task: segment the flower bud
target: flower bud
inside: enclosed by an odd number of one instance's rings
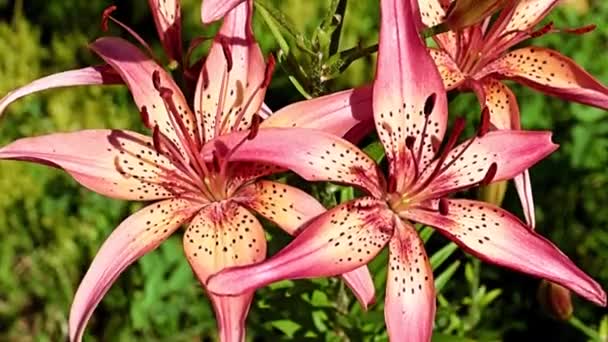
[[[573,308],[570,291],[560,285],[544,280],[543,280],[539,286],[538,297],[539,302],[544,311],[552,317],[558,320],[566,321],[573,315]]]
[[[501,206],[507,189],[507,181],[499,181],[483,186],[479,187],[479,199],[485,202],[493,204],[497,206]]]
[[[510,0],[455,0],[452,4],[447,14],[445,22],[450,30],[458,30],[475,24],[485,19],[493,14],[507,4]]]

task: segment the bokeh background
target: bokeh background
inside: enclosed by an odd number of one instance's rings
[[[61,341],[66,338],[68,310],[76,287],[100,245],[118,223],[141,205],[110,200],[85,190],[60,171],[25,163],[4,161],[0,165],[0,341]],[[608,284],[608,169],[608,112],[541,95],[513,84],[521,106],[523,126],[529,129],[551,129],[561,149],[531,170],[537,204],[538,230],[561,247],[575,262],[604,285]],[[215,339],[215,321],[209,303],[184,258],[178,233],[157,250],[137,262],[122,275],[94,313],[85,341],[194,341]],[[539,280],[480,263],[458,250],[437,270],[452,276],[440,291],[434,341],[546,340],[551,341],[584,341],[590,338],[571,324],[550,318],[541,308],[536,297]],[[87,49],[87,43],[104,34],[99,26],[102,10],[111,3],[106,0],[30,0],[14,1],[0,0],[0,95],[41,76],[99,62]],[[386,341],[382,307],[386,254],[382,254],[371,265],[378,291],[378,303],[365,313],[338,279],[284,282],[259,291],[248,319],[248,338],[260,341],[271,340]],[[138,114],[124,86],[59,89],[24,98],[10,107],[0,122],[0,141],[3,145],[20,137],[85,128],[126,128],[142,130]],[[554,34],[537,39],[534,43],[553,48],[573,58],[602,81],[608,84],[608,2],[601,0],[574,0],[554,11],[549,18],[558,27],[574,27],[594,23],[599,27],[592,33],[583,36]],[[371,45],[377,41],[377,1],[349,1],[339,48]],[[312,36],[325,14],[329,0],[304,1],[290,0],[273,2],[304,36]],[[118,1],[117,17],[132,26],[161,53],[146,0]],[[341,89],[369,82],[373,75],[373,56],[359,59],[345,73],[324,85],[323,92]],[[607,311],[573,297],[576,318],[597,334],[608,335]],[[278,67],[266,102],[274,109],[302,97],[287,79],[285,70]],[[184,0],[183,7],[185,40],[213,33],[216,27],[202,27],[199,19],[200,1]],[[472,95],[454,95],[450,112],[474,117],[480,111]],[[279,49],[263,20],[256,15],[254,29],[265,52]],[[340,198],[340,188],[320,184],[312,189],[328,206]],[[270,226],[270,253],[277,251],[288,239]],[[508,189],[505,206],[522,217],[513,187]],[[428,242],[429,251],[436,251],[448,243],[435,233]],[[124,32],[114,29],[110,33],[125,36]]]

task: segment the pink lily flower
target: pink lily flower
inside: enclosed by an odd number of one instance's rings
[[[557,31],[551,23],[535,31],[537,24],[560,2],[556,0],[522,0],[508,2],[493,23],[490,16],[475,25],[456,31],[450,31],[433,37],[439,48],[431,48],[431,54],[439,69],[446,89],[471,90],[475,92],[481,105],[490,111],[490,121],[494,129],[520,129],[520,114],[516,98],[510,89],[500,81],[504,79],[513,80],[549,95],[554,96],[608,110],[608,89],[569,58],[556,51],[540,47],[532,46],[510,50],[513,47],[530,38]],[[445,18],[450,0],[418,0],[423,23],[430,27],[441,23]],[[535,224],[534,206],[529,174],[527,170],[515,178],[515,183],[524,211],[527,223],[533,228]],[[576,30],[563,30],[581,34],[592,30],[594,25]]]
[[[145,124],[153,133],[151,137],[124,130],[88,130],[21,139],[0,149],[0,159],[25,160],[62,168],[88,189],[113,198],[140,201],[155,201],[123,221],[103,244],[78,289],[70,312],[69,331],[71,341],[80,341],[89,318],[104,295],[123,270],[142,256],[154,249],[184,224],[188,225],[184,238],[184,250],[193,270],[203,285],[209,276],[228,266],[244,265],[264,260],[266,252],[266,242],[263,229],[253,212],[274,222],[289,234],[297,234],[301,225],[325,211],[324,207],[306,193],[284,184],[258,179],[282,169],[263,163],[229,163],[228,158],[239,148],[214,149],[214,139],[226,133],[244,131],[247,136],[243,141],[253,138],[260,127],[278,125],[319,127],[321,117],[330,116],[330,132],[344,134],[357,125],[365,115],[358,108],[359,104],[352,90],[289,106],[260,126],[260,111],[274,64],[266,65],[260,49],[253,37],[250,24],[251,4],[245,3],[235,8],[227,15],[200,74],[192,112],[181,91],[161,66],[131,43],[116,37],[100,38],[90,46],[108,65],[103,67],[82,69],[50,76],[34,82],[0,101],[6,104],[27,93],[59,85],[103,83],[108,72],[114,82],[119,78],[129,87]],[[244,337],[244,323],[253,295],[252,291],[236,297],[226,297],[210,294],[218,322],[221,341],[241,341]],[[342,275],[364,307],[374,301],[373,282],[366,266]],[[200,151],[206,146],[212,146],[213,158],[203,161]]]
[[[390,340],[430,341],[435,310],[435,297],[432,271],[423,244],[412,222],[417,222],[434,227],[465,250],[483,260],[561,284],[595,303],[606,305],[606,294],[597,283],[577,267],[553,244],[527,227],[513,215],[494,205],[478,201],[447,198],[451,193],[489,182],[510,179],[548,155],[558,147],[551,142],[550,133],[507,130],[489,132],[489,120],[487,111],[477,136],[457,145],[457,140],[464,127],[463,121],[457,120],[453,133],[439,152],[447,124],[447,100],[442,80],[418,33],[414,11],[409,0],[381,0],[380,42],[376,78],[373,85],[373,104],[376,129],[386,152],[389,166],[387,181],[371,158],[347,141],[318,130],[277,128],[260,131],[256,139],[244,143],[231,157],[234,161],[270,163],[291,169],[309,181],[329,181],[357,186],[369,195],[340,205],[315,218],[287,247],[266,261],[250,266],[231,268],[211,277],[207,284],[208,291],[223,295],[240,295],[279,280],[331,276],[350,271],[368,263],[387,245],[390,253],[385,305],[385,316]],[[240,133],[222,137],[215,144],[228,149],[238,145],[245,135]]]

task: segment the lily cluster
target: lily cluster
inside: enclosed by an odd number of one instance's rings
[[[428,48],[420,35],[423,28],[454,22],[449,0],[380,0],[381,22],[377,69],[374,84],[292,104],[274,113],[263,103],[275,64],[271,55],[266,60],[251,31],[252,0],[204,1],[202,15],[203,23],[224,19],[205,59],[190,64],[191,47],[183,52],[179,1],[149,0],[158,33],[170,64],[195,86],[192,92],[182,90],[135,31],[111,17],[112,7],[104,12],[104,27],[111,20],[127,30],[143,49],[119,37],[101,37],[89,46],[105,64],[47,76],[12,92],[0,101],[0,111],[22,96],[45,89],[79,85],[124,84],[129,88],[149,135],[123,130],[99,129],[24,138],[0,148],[0,158],[29,161],[62,168],[85,187],[112,198],[152,202],[123,221],[102,246],[76,292],[69,318],[70,341],[79,341],[96,306],[120,274],[141,256],[153,250],[185,224],[183,243],[186,258],[213,302],[221,341],[243,341],[245,321],[255,290],[278,280],[341,275],[364,307],[374,302],[374,286],[366,264],[387,246],[390,255],[384,313],[391,340],[430,341],[435,311],[435,296],[432,269],[414,223],[432,226],[477,258],[557,283],[598,304],[607,305],[604,290],[549,241],[532,230],[535,222],[528,169],[556,149],[549,132],[521,131],[516,98],[498,79],[511,78],[552,95],[608,109],[608,90],[569,59],[555,52],[535,47],[507,51],[525,39],[556,30],[551,27],[533,28],[558,1],[524,0],[488,5],[487,9],[503,8],[494,22],[491,11],[481,10],[483,18],[459,20],[473,24],[434,36],[438,48]],[[300,189],[263,177],[289,170],[309,181],[326,181],[355,186],[366,195],[327,210],[313,197]],[[496,205],[451,196],[469,188],[514,178],[525,209],[527,224]],[[476,135],[460,142],[466,123],[457,117],[448,138],[447,90],[474,90],[483,108]],[[266,235],[256,215],[269,219],[295,239],[266,261]],[[351,142],[375,130],[386,152],[387,172]]]

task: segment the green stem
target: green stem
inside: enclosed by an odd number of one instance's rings
[[[581,321],[573,315],[568,321],[569,324],[577,329],[588,337],[594,341],[601,341],[599,334],[594,330],[585,325],[585,323]]]
[[[335,15],[339,15],[339,21],[335,29],[332,34],[331,39],[329,50],[329,56],[333,55],[338,51],[340,42],[341,32],[343,25],[345,17],[345,12],[347,5],[347,0],[340,0],[335,11]]]

